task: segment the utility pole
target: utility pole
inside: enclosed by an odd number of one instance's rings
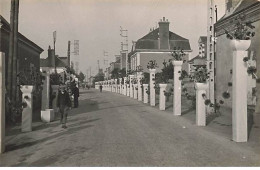
[[[14,40],[14,23],[15,7],[15,0],[11,0],[11,4],[10,19],[10,28],[9,45],[9,50],[8,63],[7,68],[8,66],[8,75],[7,86],[8,96],[11,101],[12,101],[12,80],[13,68],[12,70],[13,64],[13,56]]]
[[[216,38],[215,40],[214,22],[215,15],[214,13],[215,9],[214,11],[215,4],[214,6],[214,0],[208,0],[208,6],[207,25],[207,65],[207,69],[209,73],[209,78],[207,81],[207,82],[209,85],[208,94],[207,92],[207,97],[214,105],[215,101],[215,97],[214,95],[215,89],[215,44]],[[210,110],[207,111],[210,112]]]
[[[18,55],[18,26],[19,10],[19,0],[15,0],[15,7],[14,24],[14,41],[13,58],[13,70],[12,87],[13,91],[12,92],[12,97],[14,102],[16,102],[18,100],[17,96],[19,93],[17,89],[17,77],[18,65],[17,61],[19,60]]]
[[[17,89],[17,68],[18,48],[18,26],[19,6],[19,0],[11,0],[10,22],[10,30],[9,43],[9,47],[8,66],[8,71],[7,86],[8,96],[11,102],[14,104],[17,98],[16,99]]]
[[[99,60],[97,60],[98,68],[98,74],[100,70]]]
[[[128,71],[128,30],[125,29],[125,31],[120,25],[120,36],[124,38],[125,38],[125,43],[121,42],[121,48],[122,52],[125,52],[126,54],[126,75]],[[126,50],[124,50],[124,46],[126,46]]]
[[[72,42],[68,41],[68,50],[67,54],[68,60],[68,66],[70,69],[70,47],[71,43]]]
[[[56,57],[55,46],[57,35],[56,31],[53,32],[53,36],[54,50],[54,63],[55,73],[57,73],[56,64]]]

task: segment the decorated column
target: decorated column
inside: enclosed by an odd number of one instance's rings
[[[129,89],[130,93],[130,97],[133,98],[133,85],[132,81],[134,77],[134,75],[129,75],[130,79],[130,91]]]
[[[181,70],[183,62],[184,61],[178,61],[174,60],[173,62],[172,60],[172,63],[174,67],[174,82],[173,86],[174,90],[173,99],[173,114],[176,115],[181,115],[181,80],[179,79],[181,75]]]
[[[27,85],[21,86],[22,98],[22,102],[27,104],[24,105],[27,105],[23,108],[22,115],[22,119],[21,128],[22,132],[27,132],[32,131],[32,122],[33,104],[33,96],[34,86]]]
[[[127,88],[127,96],[130,97],[130,80],[129,82],[130,78],[128,75]]]
[[[154,89],[155,83],[155,75],[156,69],[149,69],[150,73],[150,104],[151,106],[155,106],[155,87]]]
[[[41,120],[44,122],[50,122],[54,120],[54,111],[52,108],[51,110],[49,105],[51,96],[50,95],[50,74],[49,70],[46,71],[44,71],[43,74],[45,77],[44,81],[43,82],[42,98],[41,113]]]
[[[232,39],[231,44],[233,51],[233,64],[232,93],[232,135],[233,135],[232,139],[237,142],[247,142],[248,137],[247,114],[247,75],[248,77],[247,70],[247,66],[245,62],[243,61],[244,57],[247,57],[247,52],[246,50],[250,47],[251,41],[249,40],[233,40]]]
[[[127,95],[127,77],[124,77],[124,90],[123,91],[124,95],[128,96]]]
[[[138,101],[142,101],[142,96],[143,98],[142,93],[141,82],[142,76],[142,72],[138,72],[137,76],[138,90]]]
[[[57,111],[58,112],[57,104],[57,100],[58,96],[59,85],[53,85],[51,86],[52,88],[52,94],[54,98],[52,102],[52,108],[56,114]]]
[[[122,78],[119,78],[119,92],[117,93],[122,94]]]
[[[160,89],[160,93],[159,108],[161,110],[165,110],[165,104],[166,100],[164,92],[165,92],[167,85],[168,84],[159,84]]]
[[[133,84],[134,97],[133,95],[134,99],[137,99],[138,97],[138,92],[137,94],[138,90],[138,85],[137,84]]]
[[[0,53],[0,129],[0,154],[4,152],[5,150],[5,89],[6,91],[5,86],[5,54],[1,52]]]
[[[45,77],[43,83],[42,95],[41,106],[41,110],[49,109],[50,91],[50,75],[49,71],[43,71],[43,76]]]
[[[110,92],[113,92],[113,80],[111,78],[110,83]]]
[[[206,83],[195,83],[196,95],[196,125],[201,126],[206,126],[206,112],[205,99],[204,99],[203,95],[206,95],[206,91],[208,88],[208,84]]]
[[[148,84],[143,84],[143,92],[144,96],[143,103],[148,103],[148,93],[147,95],[148,88]]]

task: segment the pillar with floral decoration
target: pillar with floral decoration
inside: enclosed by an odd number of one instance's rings
[[[166,101],[165,92],[167,85],[168,84],[159,84],[160,90],[159,106],[160,111],[161,110],[165,110],[165,103]]]
[[[22,115],[21,131],[23,132],[27,132],[32,131],[32,123],[33,105],[33,96],[34,86],[28,85],[23,85],[25,86],[21,86],[22,98],[22,102],[25,103],[26,103],[26,107],[23,108]]]
[[[143,98],[142,94],[142,91],[141,82],[143,75],[142,77],[142,72],[138,72],[137,75],[138,90],[138,101],[142,101],[142,96]]]
[[[247,71],[247,66],[245,62],[243,61],[244,57],[246,57],[248,52],[246,50],[250,47],[251,41],[252,40],[232,40],[231,42],[231,46],[233,50],[233,65],[232,94],[232,139],[237,142],[247,142],[248,136],[247,115],[247,80],[248,76]]]
[[[133,97],[133,85],[132,80],[134,79],[134,75],[129,75],[130,80],[129,85],[130,83],[130,90],[129,88],[130,95],[129,95],[132,99]]]
[[[174,86],[173,101],[173,114],[176,115],[181,115],[181,79],[180,81],[181,74],[181,70],[183,62],[184,61],[179,61],[176,60],[172,61],[172,62],[174,69],[174,81],[173,88]]]
[[[143,103],[148,103],[148,93],[147,95],[148,87],[150,85],[146,84],[143,84]]]
[[[151,106],[155,106],[155,86],[154,88],[155,84],[155,77],[156,69],[149,69],[150,73],[150,104]]]

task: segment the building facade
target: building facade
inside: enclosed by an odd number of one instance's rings
[[[231,95],[232,91],[232,87],[228,87],[228,82],[232,82],[232,60],[233,52],[230,46],[230,40],[226,38],[225,29],[229,31],[233,29],[235,25],[231,21],[236,17],[242,14],[246,16],[246,21],[251,21],[255,27],[254,32],[255,30],[255,36],[251,40],[251,45],[248,51],[248,57],[250,57],[250,61],[251,65],[255,65],[257,69],[256,75],[260,78],[260,63],[258,63],[260,60],[260,50],[259,46],[260,40],[260,2],[256,0],[226,0],[226,12],[224,16],[215,24],[215,30],[217,38],[216,49],[216,81],[215,98],[218,100],[223,100],[222,95],[223,92],[228,90]],[[258,90],[260,86],[252,76],[248,76],[248,105],[256,106],[255,109],[256,113],[260,112],[259,104],[257,105],[255,104],[259,102],[260,91]],[[232,99],[225,99],[225,106],[231,107],[232,103]]]
[[[147,65],[150,60],[156,60],[158,67],[156,72],[160,72],[163,67],[163,62],[173,58],[171,55],[175,48],[176,49],[181,49],[184,51],[185,55],[183,59],[184,61],[183,66],[183,70],[187,71],[189,74],[189,63],[188,63],[191,50],[189,40],[182,37],[170,31],[169,30],[169,24],[170,24],[163,16],[163,18],[159,23],[159,28],[152,30],[146,35],[134,43],[133,44],[132,50],[129,54],[130,62],[130,69],[132,70],[136,70],[137,66],[141,66],[142,67],[144,72],[148,72]]]

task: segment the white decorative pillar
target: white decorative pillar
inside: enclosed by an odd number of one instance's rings
[[[156,69],[149,69],[150,73],[150,104],[151,106],[155,106],[155,87],[154,89],[155,83],[155,75]]]
[[[49,71],[45,71],[47,72],[43,72],[43,75],[45,78],[43,82],[42,98],[41,105],[41,110],[49,109],[50,92],[50,75]]]
[[[0,52],[0,129],[0,154],[3,153],[4,153],[5,149],[5,94],[6,90],[5,81],[5,54],[2,52]]]
[[[33,96],[34,86],[24,85],[26,86],[21,86],[22,96],[22,102],[24,102],[26,103],[26,107],[23,108],[22,115],[22,119],[21,128],[22,132],[27,132],[32,131],[32,122],[33,104]]]
[[[117,93],[118,88],[117,83],[117,79],[115,79],[115,93]]]
[[[141,82],[142,76],[142,72],[138,72],[137,76],[138,90],[138,101],[142,101],[142,96],[143,98],[142,93]]]
[[[127,85],[126,80],[127,82],[127,77],[124,77],[124,95],[127,96]]]
[[[113,82],[111,78],[110,83],[110,92],[113,92]]]
[[[148,96],[147,92],[148,88],[148,84],[143,84],[143,92],[144,96],[143,103],[148,103]]]
[[[133,84],[134,97],[133,95],[134,99],[137,99],[138,97],[138,93],[137,95],[138,89],[137,90],[138,86],[137,84]]]
[[[179,78],[181,75],[181,70],[183,62],[184,61],[172,61],[172,63],[174,67],[174,83],[173,88],[174,86],[173,103],[173,114],[176,115],[181,115],[181,80]]]
[[[196,125],[201,126],[206,126],[206,109],[205,100],[202,95],[205,94],[206,96],[206,92],[208,88],[208,84],[206,83],[195,83],[196,95]]]
[[[160,93],[159,106],[160,111],[161,110],[165,110],[165,104],[166,100],[164,92],[165,92],[167,85],[168,84],[159,84],[160,89]]]
[[[247,142],[248,137],[247,118],[247,69],[247,65],[243,60],[244,57],[247,57],[247,52],[246,50],[250,47],[251,41],[249,40],[233,40],[232,39],[231,44],[233,51],[233,58],[232,89],[232,132],[233,138],[232,136],[233,141],[238,142]]]
[[[45,79],[43,83],[42,98],[41,116],[41,120],[44,122],[50,122],[54,120],[54,111],[52,108],[51,110],[49,105],[51,96],[50,95],[50,73],[48,69],[45,73],[43,73],[45,77]],[[52,103],[55,104],[56,106],[56,103]],[[57,99],[57,96],[56,97]]]
[[[134,75],[129,75],[130,79],[130,91],[129,89],[130,93],[130,97],[133,98],[133,86],[132,81],[134,77]]]
[[[122,78],[119,78],[119,92],[117,93],[122,94]]]
[[[52,87],[52,92],[55,97],[54,98],[52,102],[52,108],[56,114],[57,111],[58,112],[57,104],[57,100],[58,96],[59,85],[54,85],[50,86]]]

